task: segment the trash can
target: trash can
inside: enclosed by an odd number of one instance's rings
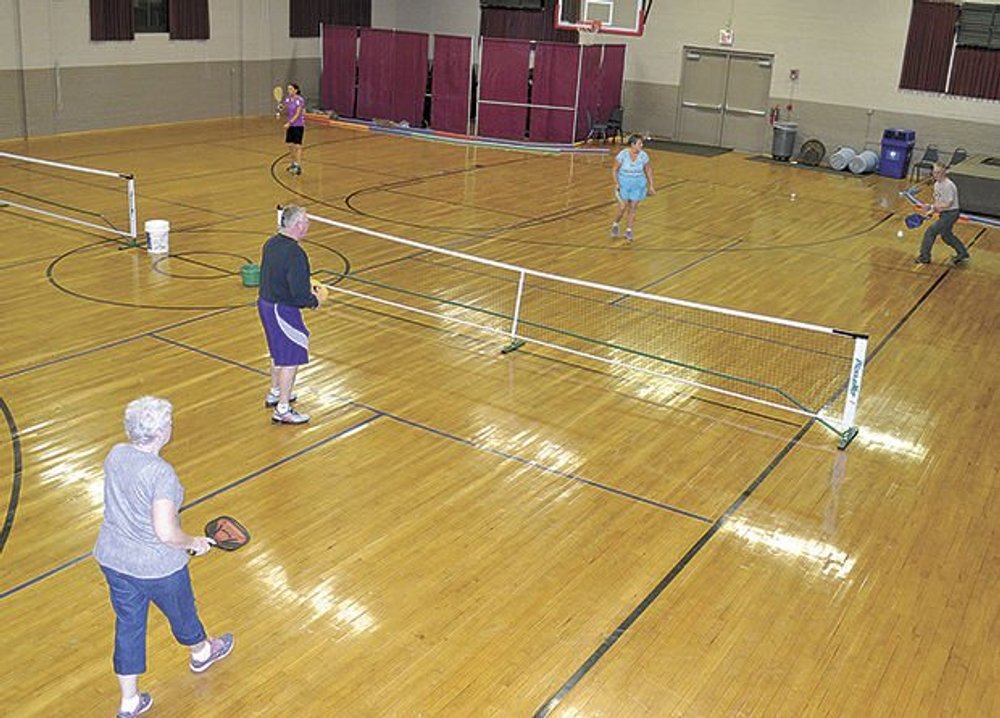
[[[915,142],[915,131],[908,129],[889,128],[884,131],[881,146],[881,154],[878,166],[878,173],[883,176],[899,179],[906,178]]]
[[[781,161],[788,161],[794,153],[794,148],[797,130],[797,124],[790,122],[776,122],[773,127],[773,132],[772,155],[773,159]]]

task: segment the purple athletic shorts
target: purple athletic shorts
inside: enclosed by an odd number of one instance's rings
[[[258,311],[264,330],[270,354],[275,366],[284,367],[304,365],[308,363],[309,333],[305,325],[299,308],[270,302],[258,297]]]

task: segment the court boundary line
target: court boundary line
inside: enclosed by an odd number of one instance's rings
[[[801,440],[816,422],[816,418],[810,418],[758,475],[702,536],[694,543],[682,557],[612,632],[599,645],[577,669],[533,714],[533,718],[546,718],[576,686],[654,602],[718,532],[731,515],[736,512]],[[950,274],[952,266],[945,269],[886,334],[866,359],[866,368],[870,366],[881,351],[928,299]],[[847,388],[846,384],[841,386],[827,402],[833,401]]]
[[[481,444],[441,429],[424,424],[352,399],[343,399],[345,405],[359,408],[412,427],[465,445],[482,452],[491,453],[505,459],[514,461],[566,479],[659,508],[665,511],[706,523],[711,523],[711,519],[695,512],[661,502],[583,477],[577,474],[545,465],[537,461]],[[152,336],[157,340],[260,375],[268,376],[269,372],[249,366],[237,361],[168,337]]]
[[[11,489],[2,527],[0,531],[0,556],[2,556],[7,540],[12,532],[20,497],[23,472],[23,459],[19,431],[12,411],[4,398],[0,396],[0,410],[3,414],[10,434],[13,460]]]
[[[350,435],[381,417],[381,415],[375,414],[333,434],[325,437],[291,454],[287,455],[209,493],[180,507],[178,513],[181,513],[207,500],[258,477],[276,468],[337,439]],[[0,592],[0,601],[5,599],[60,572],[77,564],[92,556],[92,550],[54,567],[28,580]]]

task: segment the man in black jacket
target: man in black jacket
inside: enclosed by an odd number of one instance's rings
[[[311,286],[309,260],[300,243],[308,231],[309,221],[305,208],[289,204],[281,210],[279,232],[267,240],[262,249],[261,274],[258,302],[258,310],[272,360],[271,387],[265,399],[265,406],[274,408],[271,422],[282,424],[301,424],[309,421],[310,416],[298,412],[290,406],[297,398],[293,390],[298,367],[308,363],[309,334],[301,315],[301,307],[316,308],[320,303],[320,295]]]

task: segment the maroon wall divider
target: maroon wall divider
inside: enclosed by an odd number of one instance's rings
[[[391,108],[391,113],[386,117],[395,121],[408,121],[412,127],[421,127],[423,122],[428,66],[428,34],[420,33],[395,31],[392,36],[392,55]]]
[[[321,101],[324,109],[333,110],[339,115],[353,117],[355,113],[357,46],[358,28],[351,26],[323,25],[323,72],[321,88]]]
[[[613,108],[621,104],[626,45],[619,45],[604,45],[601,65],[598,110],[598,117],[601,122],[607,120]]]
[[[470,114],[472,39],[466,36],[434,35],[434,50],[431,109],[431,128],[461,134],[468,134]]]
[[[524,139],[527,126],[527,107],[505,105],[483,104],[484,100],[518,103],[526,103],[528,98],[528,73],[531,42],[527,41],[483,38],[480,65],[480,82],[478,114],[478,134],[482,136],[520,140]]]
[[[607,119],[599,115],[599,86],[601,71],[602,46],[597,45],[583,46],[581,80],[575,140],[585,139],[589,133],[588,112],[594,121],[602,121]]]
[[[393,31],[380,29],[360,28],[360,48],[358,60],[357,116],[364,119],[389,118],[392,112],[392,95],[389,90],[393,77],[392,55],[393,39]]]
[[[577,84],[581,46],[561,43],[537,42],[535,51],[529,132],[529,140],[569,143],[574,140],[574,120],[577,97]],[[546,105],[569,108],[564,110],[537,108],[533,105]]]

